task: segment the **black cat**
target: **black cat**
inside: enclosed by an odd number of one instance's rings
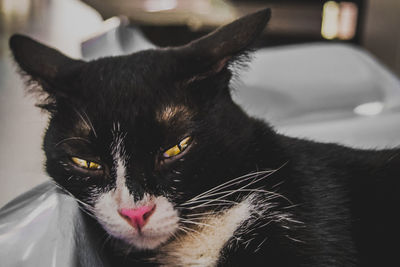
[[[15,34],[9,42],[18,65],[30,78],[31,90],[39,93],[39,106],[50,113],[50,121],[44,140],[47,171],[57,184],[76,198],[90,216],[94,217],[93,229],[101,225],[101,234],[109,234],[102,252],[113,266],[304,266],[399,266],[398,222],[400,150],[356,150],[333,144],[322,144],[279,135],[265,122],[250,117],[232,101],[229,86],[233,65],[244,61],[250,46],[264,28],[271,12],[267,9],[244,17],[184,46],[148,50],[124,56],[102,58],[88,62],[72,59],[25,36]]]

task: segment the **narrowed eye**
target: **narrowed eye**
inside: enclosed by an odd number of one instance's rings
[[[191,141],[191,137],[190,136],[185,138],[176,145],[170,148],[163,153],[164,158],[170,158],[175,156],[183,152],[189,145]]]
[[[82,168],[93,170],[99,170],[103,167],[99,164],[91,161],[89,161],[75,157],[71,157],[72,162],[74,163],[78,166]]]

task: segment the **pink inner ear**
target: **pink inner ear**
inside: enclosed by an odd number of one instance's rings
[[[213,67],[211,71],[211,72],[216,73],[220,72],[226,65],[227,63],[231,58],[232,57],[229,56],[225,57],[217,62]]]
[[[209,71],[199,74],[198,74],[190,79],[189,82],[189,83],[197,80],[201,80],[208,77],[209,76],[218,73],[224,69],[226,67],[227,63],[231,58],[231,56],[227,56],[222,59],[218,61],[213,65],[212,66]]]

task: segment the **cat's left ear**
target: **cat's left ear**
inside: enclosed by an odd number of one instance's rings
[[[65,96],[69,94],[68,89],[68,85],[65,85],[65,80],[72,80],[68,78],[74,75],[85,62],[80,60],[76,60],[68,57],[55,49],[49,47],[23,35],[15,34],[10,39],[9,44],[15,60],[18,64],[24,73],[30,76],[32,80],[37,82],[40,86],[40,90],[48,95],[47,100],[55,102],[55,99],[60,96]],[[58,84],[64,84],[65,89],[56,85]]]
[[[186,45],[174,49],[180,65],[180,69],[184,71],[188,75],[208,75],[217,73],[227,67],[229,63],[235,56],[243,54],[262,32],[270,18],[271,14],[270,9],[265,9],[243,17],[217,29],[209,34]]]

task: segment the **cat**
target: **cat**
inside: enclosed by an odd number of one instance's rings
[[[235,66],[245,63],[255,41],[270,20],[270,9],[265,9],[241,18],[183,46],[153,49],[122,56],[100,58],[89,62],[73,59],[28,37],[16,34],[10,38],[10,47],[22,73],[29,77],[30,91],[38,96],[38,106],[51,114],[43,145],[46,156],[46,170],[58,186],[76,198],[88,216],[92,228],[101,236],[108,235],[101,253],[112,266],[400,266],[397,255],[400,155],[400,149],[372,150],[358,150],[334,144],[325,144],[289,137],[276,133],[268,123],[247,115],[231,98],[230,83]]]

